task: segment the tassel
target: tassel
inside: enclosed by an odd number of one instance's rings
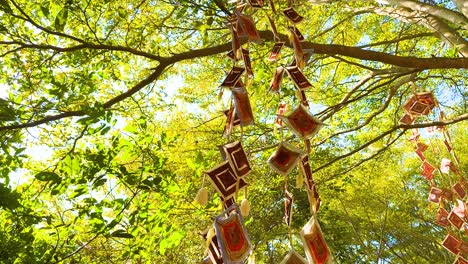
[[[248,259],[248,264],[255,264],[255,256],[253,252],[252,251]]]
[[[250,210],[250,206],[248,201],[245,197],[241,202],[240,208],[241,214],[243,217],[247,217],[249,214]]]
[[[215,235],[215,230],[214,228],[210,228],[206,236],[206,243],[205,245],[207,249],[208,249],[211,242]]]
[[[302,188],[304,183],[304,176],[302,172],[300,171],[297,176],[296,179],[296,188]]]
[[[202,187],[198,192],[195,198],[195,201],[202,206],[205,206],[207,204],[208,200],[208,193],[205,187]]]

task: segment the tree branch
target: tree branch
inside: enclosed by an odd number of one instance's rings
[[[362,145],[347,153],[337,157],[313,170],[312,172],[315,173],[331,165],[340,160],[348,157],[358,152],[376,142],[388,135],[399,129],[403,129],[406,130],[414,128],[422,128],[434,126],[443,126],[460,122],[468,119],[468,114],[464,114],[450,120],[444,121],[438,121],[430,123],[425,123],[409,125],[405,125],[401,124],[393,127],[385,132]]]

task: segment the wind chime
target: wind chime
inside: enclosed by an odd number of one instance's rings
[[[281,12],[288,19],[288,28],[294,53],[292,61],[289,65],[277,66],[270,87],[270,92],[281,95],[280,88],[285,71],[296,87],[297,101],[296,105],[288,114],[286,103],[280,102],[274,127],[280,130],[281,140],[268,162],[273,171],[284,176],[285,210],[284,219],[289,231],[290,249],[281,264],[316,263],[331,263],[332,257],[317,220],[317,213],[321,202],[313,179],[309,160],[310,140],[322,126],[322,122],[310,113],[305,91],[312,86],[302,72],[312,52],[303,50],[301,42],[305,39],[295,25],[304,20],[293,7],[292,1],[288,1],[288,7]],[[206,242],[208,255],[202,263],[242,263],[249,257],[249,263],[254,263],[254,256],[251,249],[251,245],[243,218],[249,215],[245,176],[251,172],[251,166],[242,145],[242,127],[254,124],[254,118],[246,86],[253,74],[248,48],[242,47],[240,39],[247,38],[248,42],[261,43],[261,39],[252,17],[243,12],[248,8],[263,8],[263,1],[259,0],[246,2],[238,1],[234,13],[229,19],[228,23],[232,38],[232,50],[226,55],[232,60],[234,65],[221,84],[221,89],[229,89],[231,93],[231,107],[223,112],[227,119],[223,134],[228,138],[228,143],[220,148],[221,155],[224,161],[205,173],[220,196],[224,211],[214,219],[213,226],[204,232],[203,236]],[[297,165],[299,169],[298,184],[301,188],[304,180],[309,199],[311,217],[300,233],[308,262],[292,248],[290,227],[292,219],[293,197],[288,188],[288,175]],[[268,61],[277,62],[280,57],[280,52],[285,43],[279,36],[273,19],[267,14],[275,40]],[[304,143],[302,149],[283,139],[283,124]],[[207,201],[207,190],[202,186],[195,200],[204,206]],[[230,142],[231,131],[239,125],[241,133],[240,141]],[[244,197],[239,207],[235,200],[240,189],[244,189]],[[273,1],[269,2],[273,14],[277,14]]]
[[[428,135],[428,144],[422,141],[419,129],[413,129],[409,141],[414,144],[415,152],[422,162],[421,167],[421,174],[429,183],[430,187],[428,201],[434,203],[438,206],[435,220],[435,224],[447,229],[447,234],[442,243],[443,247],[456,256],[454,263],[463,264],[468,264],[468,241],[462,238],[468,235],[468,217],[466,209],[467,183],[462,174],[458,169],[459,161],[453,148],[448,129],[444,126],[438,126],[436,127],[427,127],[424,134]],[[412,83],[414,90],[413,96],[404,104],[405,115],[400,120],[401,124],[412,125],[418,117],[427,115],[433,110],[437,109],[440,121],[446,120],[445,114],[438,109],[436,100],[431,92],[417,92],[417,87]],[[430,160],[426,157],[428,152],[432,152],[437,157]],[[432,164],[440,161],[440,167],[436,167]],[[441,140],[446,148],[441,147]]]

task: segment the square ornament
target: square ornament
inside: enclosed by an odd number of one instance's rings
[[[312,171],[310,165],[309,159],[309,155],[306,155],[302,156],[299,164],[301,165],[299,167],[304,176],[307,188],[309,192],[314,190],[314,183],[315,185],[312,175]]]
[[[224,264],[235,264],[242,263],[250,254],[251,248],[251,244],[238,206],[235,204],[216,217],[214,225],[217,238],[221,250],[221,254],[223,258]]]
[[[447,235],[442,243],[442,246],[452,253],[456,255],[460,252],[459,247],[461,241],[456,237],[452,234],[447,234]]]
[[[315,216],[312,216],[308,223],[305,225],[300,233],[303,243],[306,255],[310,263],[314,263],[327,264],[332,262],[332,258],[331,253],[328,247],[324,238],[318,222]]]
[[[223,111],[223,112],[226,117],[226,123],[225,127],[224,132],[223,134],[226,136],[230,135],[230,134],[232,130],[235,126],[240,125],[240,120],[236,112],[234,107],[233,106],[228,110]]]
[[[298,253],[295,250],[291,249],[284,258],[280,264],[307,264],[307,261]]]
[[[404,105],[403,108],[406,113],[412,116],[420,116],[429,114],[430,112],[436,105],[437,104],[432,92],[423,92],[421,93],[417,93],[412,96]]]
[[[303,17],[296,12],[292,7],[291,7],[284,10],[283,9],[283,13],[287,19],[291,21],[291,22],[295,24],[300,23],[303,19]]]
[[[462,228],[463,224],[464,223],[462,218],[460,218],[453,210],[449,213],[448,218],[449,221],[455,228],[460,229]]]
[[[409,125],[413,124],[414,120],[415,122],[415,118],[414,118],[410,115],[408,114],[406,114],[398,121],[402,124]]]
[[[452,186],[452,190],[462,199],[464,199],[466,196],[466,192],[464,186],[459,182],[458,182]]]
[[[236,142],[229,143],[225,145],[222,147],[227,158],[235,172],[238,177],[242,177],[250,173],[251,172],[251,168],[246,154],[242,146],[240,141],[236,141]]]
[[[285,68],[289,76],[292,80],[298,89],[307,89],[311,87],[313,87],[312,86],[300,69],[299,70],[298,66],[289,66]]]
[[[223,87],[231,88],[235,87],[245,69],[246,68],[240,67],[233,67],[224,80],[221,85]]]
[[[281,50],[285,43],[286,42],[276,42],[273,47],[268,58],[269,61],[275,61],[279,59],[279,55]]]
[[[437,204],[440,203],[443,194],[443,190],[436,187],[431,187],[431,188],[428,199],[429,201]]]
[[[421,174],[428,180],[432,180],[435,172],[436,168],[430,164],[430,163],[425,160],[421,166],[422,171]]]
[[[315,117],[300,103],[293,111],[287,115],[283,117],[283,120],[287,126],[291,129],[292,132],[302,139],[309,139],[315,135],[318,132],[322,125],[322,123],[319,119]]]
[[[297,164],[300,158],[302,151],[288,143],[282,141],[278,146],[274,153],[272,154],[268,160],[268,162],[272,169],[281,175],[285,176],[289,174],[291,171]]]
[[[206,229],[202,235],[204,239],[208,245],[208,258],[205,258],[204,263],[217,264],[223,264],[223,260],[221,255],[221,251],[217,240],[216,234],[212,233],[209,231],[211,228],[207,230]]]
[[[461,256],[458,256],[454,262],[452,263],[455,264],[468,264],[468,260],[467,260]]]
[[[221,197],[225,200],[233,196],[235,192],[241,189],[247,185],[245,181],[237,176],[232,167],[229,161],[224,161],[206,173],[209,176],[210,180]]]
[[[438,213],[435,222],[438,225],[442,227],[447,227],[450,223],[448,219],[448,217],[449,213],[443,208],[441,206],[438,210]]]

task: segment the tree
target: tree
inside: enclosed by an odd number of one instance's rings
[[[235,5],[221,1],[35,1],[1,0],[0,48],[2,64],[0,111],[0,224],[0,239],[7,247],[0,249],[2,261],[6,263],[89,263],[113,262],[194,263],[202,259],[204,248],[200,234],[220,211],[219,198],[211,188],[209,205],[202,207],[192,201],[203,180],[203,173],[221,161],[216,147],[227,142],[222,135],[225,121],[222,111],[229,106],[229,91],[220,94],[219,85],[233,64],[223,55],[232,48],[225,19],[232,13]],[[304,72],[314,87],[306,92],[312,113],[326,124],[312,142],[310,160],[323,202],[319,217],[327,240],[337,260],[344,263],[425,262],[452,263],[453,259],[439,245],[444,231],[432,224],[433,212],[425,200],[428,184],[421,180],[413,158],[406,155],[410,148],[405,139],[410,129],[447,125],[453,133],[457,154],[466,149],[466,85],[468,17],[463,1],[412,1],[369,0],[357,1],[293,1],[294,7],[306,20],[297,26],[305,36],[304,49],[313,51]],[[258,262],[279,263],[287,249],[288,230],[282,221],[284,179],[270,171],[265,162],[283,136],[293,143],[299,142],[288,129],[283,134],[273,131],[274,114],[280,100],[294,106],[296,92],[293,84],[285,79],[278,96],[268,93],[268,86],[276,66],[288,64],[293,52],[286,33],[287,21],[280,13],[289,1],[266,1],[263,9],[247,9],[254,19],[263,44],[241,42],[249,49],[255,76],[247,84],[256,124],[233,132],[232,139],[242,139],[255,171],[249,177],[248,195],[253,212],[246,222]],[[447,118],[441,121],[435,112],[411,125],[399,124],[403,104],[415,90],[433,91]],[[295,203],[292,233],[296,234],[309,217],[306,193],[294,188]],[[278,62],[270,63],[265,60],[275,40],[267,15],[276,22],[279,38],[287,43]],[[292,245],[299,248],[301,242],[293,234]],[[296,171],[287,182],[292,186]],[[459,170],[466,171],[462,161]]]

